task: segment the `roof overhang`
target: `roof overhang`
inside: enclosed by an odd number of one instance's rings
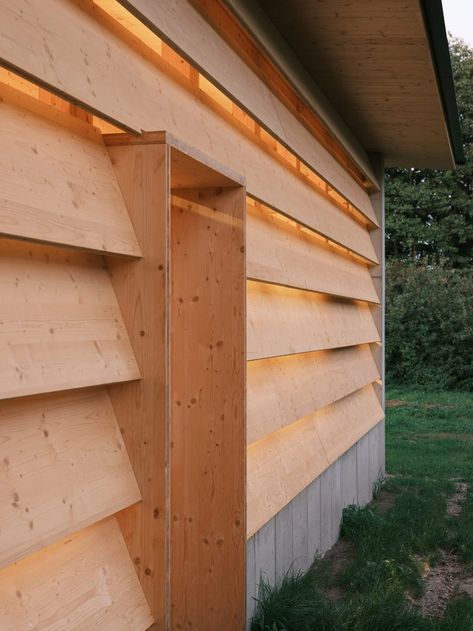
[[[441,0],[308,0],[260,0],[261,5],[306,69],[367,151],[384,154],[386,165],[426,168],[450,168],[464,160],[460,129]]]

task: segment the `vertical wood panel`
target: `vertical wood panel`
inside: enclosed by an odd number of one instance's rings
[[[356,445],[357,453],[357,488],[358,502],[360,505],[364,505],[370,501],[371,497],[371,490],[369,468],[369,436],[367,435],[360,439]]]
[[[307,487],[302,492],[297,495],[291,503],[292,513],[292,528],[293,546],[294,570],[306,571],[308,564],[308,531],[307,533],[308,524]]]
[[[246,592],[247,596],[246,607],[247,623],[252,619],[256,604],[255,600],[256,594],[255,558],[255,538],[253,537],[247,541],[246,552]]]
[[[245,497],[245,277],[244,232],[245,192],[240,188],[187,190],[186,198],[191,204],[172,208],[171,223],[171,390],[170,399],[171,421],[170,480],[171,542],[171,629],[192,627],[198,629],[242,628],[244,623]]]
[[[342,510],[341,491],[341,461],[340,458],[332,465],[332,545],[338,540],[340,533],[340,526]]]
[[[274,585],[276,575],[275,558],[275,520],[273,519],[263,526],[254,536],[255,546],[255,567],[256,589],[258,590],[262,579]]]
[[[320,477],[321,489],[320,512],[321,510],[321,551],[325,553],[333,544],[332,535],[332,466],[322,473]]]
[[[275,564],[276,580],[280,580],[292,565],[294,559],[293,546],[293,527],[292,508],[291,503],[282,509],[275,517]]]
[[[307,513],[308,523],[308,555],[309,565],[313,562],[315,555],[320,554],[321,550],[321,481],[319,476],[307,488],[307,501],[308,509]]]
[[[356,444],[341,457],[341,503],[342,509],[352,504],[357,504],[357,461]]]
[[[146,596],[159,628],[164,628],[165,621],[166,549],[166,431],[167,386],[166,382],[167,308],[167,254],[169,179],[169,157],[166,145],[141,145],[108,147],[119,183],[143,254],[143,260],[131,262],[120,260],[109,261],[109,270],[122,313],[142,375],[141,381],[110,388],[110,394],[129,455],[143,498],[143,502],[119,514],[119,522]]]

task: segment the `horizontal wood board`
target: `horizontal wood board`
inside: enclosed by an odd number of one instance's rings
[[[369,306],[365,303],[357,303],[337,300],[315,293],[250,281],[247,284],[247,359],[253,360],[318,350],[323,350],[374,342],[380,339]]]
[[[378,297],[368,267],[364,264],[357,262],[351,257],[334,251],[320,237],[272,210],[255,204],[247,204],[247,276],[252,279],[335,295],[378,303]]]
[[[247,440],[250,444],[355,391],[379,378],[379,373],[369,345],[363,345],[327,351],[304,353],[249,362],[247,369]]]
[[[139,501],[141,497],[106,389],[86,389],[78,391],[12,400],[3,403],[0,410],[0,522],[0,567],[8,565],[40,548]]]
[[[0,398],[8,398],[135,379],[140,375],[109,277],[103,266],[102,257],[37,244],[3,239],[1,243],[0,258]]]

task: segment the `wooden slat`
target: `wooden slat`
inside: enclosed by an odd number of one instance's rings
[[[105,389],[94,389],[13,400],[3,403],[0,410],[0,489],[0,567],[10,564],[40,548],[139,501],[140,495],[114,414],[111,402]]]
[[[247,359],[252,360],[318,350],[323,350],[377,341],[379,337],[369,306],[365,303],[357,303],[338,301],[319,294],[249,281],[247,285]]]
[[[70,631],[90,631],[97,628],[106,631],[146,631],[153,621],[115,518],[111,517],[71,536],[11,566],[0,571],[0,628],[4,631],[20,631],[31,629],[38,631],[50,631],[62,629]]]
[[[241,186],[225,189],[201,189],[186,192],[187,205],[173,205],[171,219],[171,384],[170,403],[172,443],[170,457],[171,563],[170,578],[171,600],[171,628],[222,629],[243,629],[245,593],[245,281],[245,191]]]
[[[166,471],[168,444],[168,301],[169,175],[169,149],[165,144],[108,147],[117,177],[143,252],[143,258],[137,261],[130,261],[107,258],[107,266],[142,376],[141,380],[109,387],[114,408],[141,492],[143,501],[118,514],[118,519],[142,586],[158,629],[165,629],[166,611],[167,518]]]
[[[140,378],[139,373],[107,272],[103,270],[101,257],[34,244],[4,240],[0,244],[0,399]]]
[[[83,121],[70,122],[71,117],[63,115],[38,101],[0,84],[0,234],[78,247],[109,253],[139,256],[140,252],[110,161],[99,132]]]
[[[248,204],[247,209],[247,272],[248,278],[335,295],[378,303],[379,299],[367,266],[356,262],[352,257],[340,255],[323,243],[323,239],[275,212],[260,205]]]
[[[160,69],[160,58],[146,49],[116,22],[104,14],[89,0],[80,3],[67,0],[50,0],[50,10],[45,12],[42,0],[25,0],[23,9],[29,16],[28,20],[21,19],[21,6],[1,0],[2,22],[0,33],[0,61],[69,96],[84,106],[93,109],[112,121],[136,131],[165,129],[221,163],[246,177],[247,190],[253,196],[370,260],[377,261],[367,230],[244,135],[219,114],[203,104],[201,100]],[[91,14],[87,13],[87,7],[92,7]],[[43,38],[48,42],[45,49]]]
[[[248,450],[248,487],[247,508],[248,538],[258,530],[291,500],[372,428],[384,415],[372,386],[369,385],[318,411],[250,446]]]
[[[249,362],[247,370],[247,442],[250,444],[355,391],[379,378],[379,372],[369,346],[364,345],[342,349],[299,354]]]
[[[303,123],[298,120],[259,77],[197,11],[188,0],[172,0],[158,6],[153,0],[124,0],[120,3],[131,10],[157,33],[173,43],[182,54],[209,77],[237,102],[241,104],[260,123],[286,145],[293,148],[294,152],[344,194],[368,217],[376,223],[376,219],[367,194],[327,150],[313,136]],[[153,46],[152,33],[129,13],[121,8],[115,0],[96,0],[98,5],[104,8],[149,45]]]

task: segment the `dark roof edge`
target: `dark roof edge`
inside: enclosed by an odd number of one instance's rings
[[[447,37],[441,0],[420,0],[422,11],[427,32],[436,75],[441,98],[453,155],[456,164],[465,164],[465,158],[454,84]]]

